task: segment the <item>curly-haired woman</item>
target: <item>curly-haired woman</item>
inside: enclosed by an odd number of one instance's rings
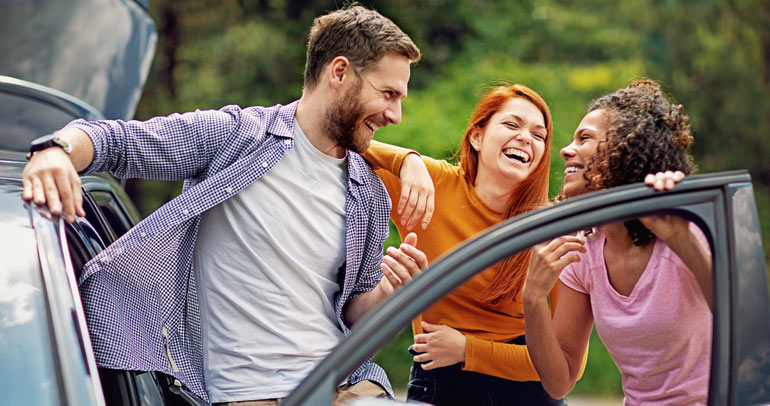
[[[419,155],[410,150],[375,142],[363,156],[370,162],[384,183],[395,204],[391,214],[402,237],[416,224],[416,218],[423,217],[423,226],[416,229],[419,246],[430,261],[450,251],[465,240],[506,219],[548,204],[548,180],[552,134],[551,114],[545,101],[535,92],[523,85],[493,87],[477,103],[459,147],[459,165]],[[565,401],[550,398],[543,388],[528,355],[524,338],[524,322],[521,294],[530,253],[524,252],[474,277],[428,309],[413,323],[415,362],[412,368],[407,398],[437,405],[490,405],[494,404],[559,405]],[[418,186],[420,177],[435,185],[435,213],[429,208],[424,218],[422,209],[409,214],[416,207],[425,207],[432,200]],[[556,291],[548,288],[552,304],[556,302]],[[432,214],[430,226],[425,225]]]
[[[593,324],[621,373],[626,405],[649,404],[672,405],[706,404],[707,400],[712,323],[711,302],[711,254],[704,236],[696,226],[679,217],[666,215],[604,225],[577,236],[563,236],[534,248],[523,294],[529,352],[546,390],[554,397],[564,396],[575,384]],[[667,189],[694,169],[688,148],[692,143],[688,119],[681,106],[672,104],[665,96],[657,83],[647,80],[635,83],[595,101],[575,132],[572,143],[560,151],[565,161],[564,197],[573,197],[590,191],[642,181]],[[559,304],[552,319],[545,297],[559,279]]]

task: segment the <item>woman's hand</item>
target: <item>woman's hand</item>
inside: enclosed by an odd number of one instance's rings
[[[403,159],[400,170],[399,175],[401,183],[401,195],[397,207],[397,211],[401,216],[400,223],[406,226],[407,230],[411,231],[422,217],[421,228],[426,229],[432,217],[434,209],[435,189],[432,179],[421,157],[415,153],[410,153]]]
[[[564,268],[571,263],[578,262],[580,258],[576,251],[585,252],[584,241],[579,237],[572,235],[566,235],[533,247],[528,271],[524,286],[523,294],[527,297],[534,299],[544,299],[553,288],[558,279],[559,275]]]
[[[659,172],[655,174],[647,174],[644,181],[647,186],[653,187],[655,191],[672,190],[676,183],[680,182],[686,175],[680,171],[666,171],[664,172]]]
[[[412,348],[421,354],[414,356],[414,361],[422,363],[422,369],[427,370],[453,365],[465,361],[465,353],[466,339],[464,335],[458,331],[446,325],[435,325],[423,321],[421,324],[424,333],[413,336],[415,343]]]
[[[655,236],[668,244],[676,238],[686,238],[689,232],[689,222],[681,217],[674,215],[654,215],[640,218],[640,220]],[[666,171],[653,174],[648,174],[645,178],[645,184],[652,187],[657,191],[673,189],[676,183],[684,179],[685,175],[682,171]]]

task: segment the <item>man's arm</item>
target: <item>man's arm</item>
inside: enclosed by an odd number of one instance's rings
[[[76,215],[85,216],[82,201],[81,181],[78,172],[87,168],[93,160],[94,152],[94,145],[86,133],[76,128],[65,128],[54,133],[72,146],[70,154],[58,147],[51,147],[35,153],[25,167],[23,174],[23,199],[33,201],[37,204],[48,204],[50,212],[55,215],[63,214],[67,222],[73,222]]]
[[[38,152],[28,164],[24,172],[25,190],[23,198],[41,203],[48,203],[52,213],[59,213],[62,207],[68,221],[74,220],[75,210],[82,205],[77,172],[85,170],[91,172],[108,171],[119,178],[141,178],[171,180],[180,180],[194,177],[203,172],[223,145],[238,147],[237,143],[251,141],[245,137],[238,139],[232,138],[243,121],[259,126],[264,116],[259,114],[246,114],[237,106],[227,106],[219,110],[207,110],[156,117],[145,121],[129,120],[75,121],[56,134],[73,145],[72,156],[66,157],[64,151],[54,151],[49,153],[49,149]]]
[[[380,266],[384,276],[374,289],[363,293],[352,299],[345,309],[345,318],[351,327],[358,321],[373,308],[397,289],[406,283],[428,266],[428,262],[424,253],[416,248],[417,236],[413,233],[409,233],[399,248],[389,247]]]

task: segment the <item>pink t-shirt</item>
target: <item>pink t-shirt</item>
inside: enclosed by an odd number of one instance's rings
[[[626,405],[705,405],[707,401],[711,353],[712,315],[693,274],[667,245],[656,239],[650,261],[628,297],[617,292],[609,282],[603,254],[605,236],[599,231],[587,236],[586,253],[581,254],[581,261],[570,265],[561,273],[560,280],[567,286],[579,292],[589,295],[597,332],[621,373]],[[705,247],[709,246],[700,231],[696,229]]]

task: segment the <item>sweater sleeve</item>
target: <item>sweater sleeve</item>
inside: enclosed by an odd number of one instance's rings
[[[372,140],[369,148],[361,155],[373,169],[385,186],[392,203],[392,209],[391,216],[396,216],[397,204],[401,191],[401,186],[399,176],[400,168],[404,158],[410,153],[414,153],[419,155],[416,151]]]
[[[369,148],[362,155],[372,168],[376,171],[384,170],[397,177],[399,176],[401,164],[403,160],[408,154],[413,153],[419,155],[416,151],[409,149],[372,140]]]
[[[496,342],[466,335],[466,360],[462,370],[477,372],[516,381],[539,381],[539,377],[530,358],[526,345],[520,345]]]
[[[392,201],[392,208],[391,217],[397,218],[397,203],[401,194],[401,182],[399,177],[401,166],[405,157],[410,154],[415,154],[420,157],[426,166],[429,174],[433,181],[434,185],[438,185],[448,174],[456,170],[452,165],[447,162],[420,155],[417,151],[401,147],[372,140],[369,148],[361,155],[373,169],[385,186]]]
[[[521,345],[497,342],[466,335],[466,350],[463,370],[471,371],[515,381],[536,381],[540,380],[528,352],[526,345]],[[549,294],[552,315],[558,300],[558,282]]]

